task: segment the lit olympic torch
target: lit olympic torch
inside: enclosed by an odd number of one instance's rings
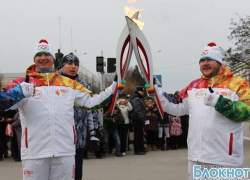
[[[151,86],[154,86],[153,81],[153,66],[152,55],[150,47],[148,42],[146,38],[142,32],[137,24],[135,23],[138,18],[139,12],[138,12],[133,15],[132,19],[127,16],[125,16],[127,23],[123,30],[121,34],[118,42],[116,56],[117,64],[117,68],[118,84],[119,84],[125,79],[127,70],[128,69],[131,58],[131,57],[133,50],[138,63],[140,69],[143,74],[143,79],[144,77],[145,82]],[[163,119],[164,113],[157,94],[157,93],[154,94],[156,95],[152,97],[154,100],[158,108],[160,114]],[[113,113],[114,107],[115,106],[118,94],[117,92],[118,88],[117,87],[112,100],[111,109],[111,114]]]

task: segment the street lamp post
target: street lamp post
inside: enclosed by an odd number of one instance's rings
[[[78,55],[77,56],[77,57],[82,56],[88,54],[86,52]],[[82,61],[80,61],[81,63],[82,66]],[[76,50],[75,51],[76,53]]]

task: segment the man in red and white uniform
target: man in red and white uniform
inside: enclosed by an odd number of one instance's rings
[[[234,167],[241,167],[243,164],[243,122],[248,120],[250,116],[250,88],[247,82],[240,77],[233,75],[231,71],[224,66],[222,66],[222,54],[219,47],[214,43],[209,43],[202,51],[201,57],[199,63],[202,74],[201,78],[197,79],[193,81],[179,93],[181,99],[177,104],[165,93],[164,93],[155,84],[154,86],[162,104],[163,110],[170,114],[177,116],[189,115],[188,148],[188,169],[189,179],[193,179],[193,165],[214,165]]]
[[[11,107],[19,109],[21,123],[22,127],[21,154],[23,170],[23,179],[38,180],[73,180],[75,173],[75,144],[76,138],[74,122],[74,113],[73,108],[75,103],[83,107],[90,108],[98,105],[112,95],[116,86],[117,82],[113,82],[113,84],[98,95],[94,95],[80,83],[64,76],[59,75],[57,71],[53,67],[55,57],[51,45],[45,40],[41,40],[36,46],[34,60],[35,64],[30,66],[27,70],[27,74],[26,78],[19,78],[10,83],[0,95],[0,108],[6,109]]]

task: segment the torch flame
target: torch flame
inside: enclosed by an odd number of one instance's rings
[[[132,4],[136,2],[138,0],[128,0],[129,3]]]
[[[131,18],[136,12],[144,10],[142,9],[138,9],[131,6],[132,7],[125,6],[124,9],[125,15]],[[145,23],[139,20],[139,19],[141,16],[141,15],[140,13],[138,19],[132,19],[139,27],[141,30],[142,30]],[[130,0],[135,2],[137,0]]]

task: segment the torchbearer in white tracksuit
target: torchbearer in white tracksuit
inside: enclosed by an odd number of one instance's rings
[[[167,93],[163,93],[160,88],[154,85],[156,91],[162,104],[163,110],[172,115],[179,116],[189,114],[188,149],[188,169],[189,179],[193,179],[193,165],[214,165],[234,167],[241,167],[243,164],[243,122],[248,120],[250,116],[250,88],[247,82],[240,77],[233,75],[231,71],[222,65],[222,54],[218,46],[214,43],[209,43],[203,50],[199,63],[202,74],[201,78],[197,79],[193,81],[179,93],[181,100],[178,104],[173,103],[173,99],[168,96]]]
[[[83,107],[90,108],[98,105],[112,95],[116,86],[117,82],[113,82],[113,84],[98,95],[95,95],[81,84],[69,78],[59,75],[57,71],[53,68],[55,57],[51,45],[45,40],[41,40],[36,46],[34,60],[35,64],[31,66],[27,69],[27,74],[26,78],[19,78],[13,81],[7,86],[5,90],[0,92],[0,109],[19,108],[22,129],[21,150],[23,173],[23,179],[40,180],[73,180],[75,175],[75,142],[76,138],[74,122],[74,113],[73,108],[75,103]]]

